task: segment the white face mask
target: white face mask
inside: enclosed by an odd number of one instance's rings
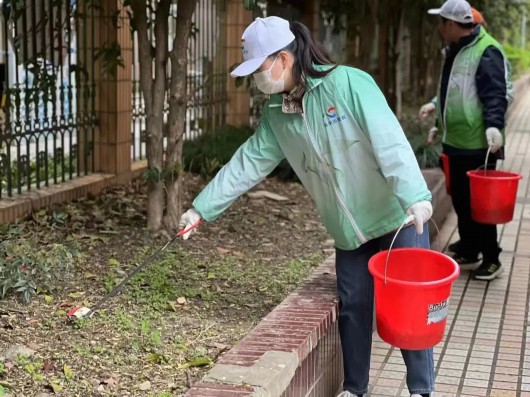
[[[274,94],[279,93],[284,91],[284,87],[285,83],[284,78],[285,68],[281,76],[278,80],[273,80],[272,77],[271,71],[278,58],[276,58],[271,66],[268,70],[253,74],[254,78],[257,88],[261,91],[266,94]]]

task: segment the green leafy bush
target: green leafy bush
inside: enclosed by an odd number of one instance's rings
[[[425,121],[420,121],[416,116],[416,111],[411,110],[408,115],[401,120],[401,124],[414,152],[419,165],[421,169],[434,168],[439,167],[439,160],[442,149],[441,144],[433,145],[427,144],[427,137],[428,131],[433,125],[434,119],[431,117]]]
[[[58,179],[63,175],[67,176],[71,174],[76,176],[77,170],[77,159],[66,155],[64,159],[60,156],[55,157],[51,156],[44,161],[40,161],[32,160],[26,164],[18,164],[16,160],[11,162],[9,169],[12,189],[16,189],[18,185],[25,186],[28,182],[28,173],[31,185],[35,184],[39,180],[42,184],[48,179],[52,179],[56,174]],[[7,191],[8,185],[8,176],[4,172],[0,172],[0,188]],[[7,161],[7,155],[4,153],[0,153],[0,162]]]
[[[515,47],[508,45],[504,45],[503,47],[506,54],[510,62],[512,69],[513,78],[515,79],[526,73],[530,72],[530,51],[521,48]]]
[[[21,296],[25,301],[29,301],[39,288],[47,289],[49,281],[56,275],[66,271],[73,262],[74,255],[67,246],[59,244],[40,244],[35,240],[20,237],[17,231],[17,224],[8,228],[7,232],[3,234],[0,244],[0,299],[4,298],[8,293],[14,293]]]
[[[206,133],[201,136],[197,139],[185,142],[183,150],[183,160],[185,170],[201,175],[206,179],[213,177],[230,159],[238,148],[252,135],[253,130],[247,127],[238,127],[226,125],[221,127],[214,131]]]

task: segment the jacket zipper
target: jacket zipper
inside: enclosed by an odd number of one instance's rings
[[[352,225],[357,237],[361,242],[361,243],[365,243],[367,240],[356,223],[352,215],[345,204],[334,179],[332,176],[332,172],[328,164],[323,157],[318,148],[313,138],[311,129],[306,119],[305,98],[302,101],[302,111],[303,109],[302,117],[307,130],[307,134],[315,152],[320,161],[326,168],[336,196],[340,206],[346,215]]]

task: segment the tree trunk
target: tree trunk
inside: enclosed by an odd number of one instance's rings
[[[148,169],[147,174],[147,225],[150,230],[159,230],[162,226],[162,221],[164,209],[163,135],[163,117],[166,89],[166,69],[168,57],[168,19],[171,0],[160,0],[157,4],[154,26],[155,38],[155,50],[153,59],[151,39],[149,33],[149,26],[145,0],[136,0],[131,2],[131,6],[138,31],[138,35],[140,66],[140,84],[145,103],[146,114],[147,152]]]
[[[168,137],[168,149],[165,164],[165,186],[167,193],[167,202],[164,226],[170,230],[178,228],[179,215],[182,209],[182,196],[180,188],[180,172],[182,168],[182,156],[186,111],[188,96],[186,91],[187,67],[187,50],[192,17],[196,7],[197,0],[178,0],[177,25],[172,50],[170,54],[171,66],[171,80],[169,98]]]

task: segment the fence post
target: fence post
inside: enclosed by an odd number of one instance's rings
[[[252,12],[244,9],[242,0],[227,0],[226,7],[226,64],[230,67],[241,62],[242,58],[241,43],[241,37],[245,29],[252,21]],[[244,87],[235,88],[235,79],[229,78],[227,81],[227,116],[226,120],[227,124],[236,125],[249,125],[250,121],[250,92]]]
[[[120,175],[129,173],[131,169],[132,105],[132,71],[133,47],[130,28],[130,19],[121,4],[122,0],[109,0],[100,3],[104,9],[101,11],[102,17],[96,19],[97,26],[95,30],[96,38],[99,47],[116,44],[120,45],[124,66],[119,66],[115,75],[106,75],[102,69],[101,60],[97,62],[99,71],[95,77],[97,97],[96,110],[99,117],[99,130],[95,138],[95,171]],[[117,25],[111,19],[117,15]]]

